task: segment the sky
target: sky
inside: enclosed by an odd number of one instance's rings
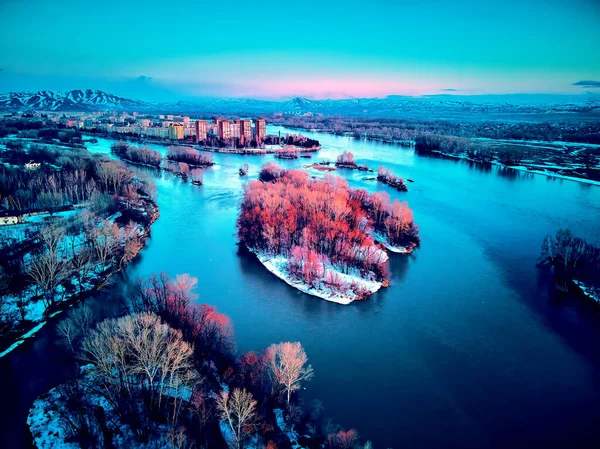
[[[96,88],[135,99],[168,100],[197,97],[288,98],[298,96],[321,98],[383,97],[389,95],[541,93],[569,93],[600,92],[600,0],[368,0],[307,0],[299,1],[247,0],[213,1],[115,0],[91,1],[0,0],[0,92]]]

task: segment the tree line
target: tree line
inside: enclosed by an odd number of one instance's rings
[[[214,164],[213,154],[199,151],[191,147],[181,146],[169,146],[167,152],[167,158],[169,161],[185,163],[189,165],[202,167],[215,165]]]
[[[344,273],[357,270],[365,276],[372,272],[379,281],[387,279],[387,256],[375,242],[372,236],[374,230],[381,232],[391,245],[404,244],[418,244],[418,229],[414,224],[412,213],[406,203],[390,202],[389,195],[382,192],[370,195],[364,190],[350,189],[347,182],[342,178],[328,174],[321,180],[311,180],[305,171],[281,169],[273,162],[264,164],[259,175],[261,181],[252,181],[245,186],[237,224],[239,240],[250,249],[274,255],[283,255],[289,258],[291,271],[310,285],[326,281],[324,265],[329,264]]]
[[[133,146],[121,141],[122,142],[117,142],[111,145],[111,152],[122,159],[136,163],[146,165],[148,165],[159,168],[162,161],[162,157],[159,151],[153,150],[146,146],[139,147]]]
[[[341,135],[351,135],[357,138],[365,137],[377,140],[402,142],[403,141],[414,141],[416,137],[424,133],[432,133],[441,135],[468,138],[480,137],[494,139],[525,140],[556,141],[591,143],[600,144],[600,123],[583,121],[579,122],[527,122],[475,121],[431,120],[383,118],[364,119],[339,116],[289,116],[274,116],[268,119],[271,123],[288,127],[315,130]]]
[[[68,299],[79,297],[90,290],[104,287],[114,273],[124,267],[141,249],[150,225],[157,217],[158,211],[155,201],[156,187],[151,179],[140,172],[128,169],[122,162],[92,155],[85,149],[64,149],[59,152],[52,148],[42,150],[47,161],[34,171],[22,167],[0,165],[0,207],[16,211],[10,213],[24,214],[36,211],[50,212],[50,216],[33,223],[27,221],[23,224],[5,226],[0,241],[0,264],[2,279],[0,291],[0,321],[6,324],[3,328],[6,339],[42,319]],[[64,217],[52,216],[56,211],[66,209],[70,215]],[[33,312],[38,301],[43,303],[42,313]]]
[[[232,448],[259,447],[273,449],[297,444],[307,448],[363,449],[356,430],[345,430],[325,420],[320,403],[304,409],[297,393],[313,376],[313,369],[301,344],[297,342],[283,342],[271,345],[262,352],[249,352],[238,357],[234,355],[233,329],[230,319],[208,304],[196,305],[195,288],[198,280],[185,274],[172,278],[163,273],[141,281],[124,302],[130,310],[126,315],[94,324],[94,316],[84,307],[74,311],[58,326],[65,345],[74,353],[82,368],[75,378],[53,390],[43,407],[55,414],[67,439],[87,448],[131,447],[140,443],[153,444],[157,447],[188,448]]]

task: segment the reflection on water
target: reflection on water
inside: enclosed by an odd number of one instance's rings
[[[97,300],[112,304],[123,285],[162,269],[172,275],[187,272],[198,278],[200,301],[211,303],[232,318],[239,351],[260,350],[275,342],[298,339],[305,347],[317,375],[303,394],[304,400],[321,399],[327,415],[347,428],[354,427],[377,447],[515,447],[534,441],[536,446],[558,447],[596,438],[596,425],[600,417],[599,354],[596,343],[600,334],[597,313],[582,301],[556,301],[545,277],[535,266],[543,236],[565,226],[599,245],[600,188],[567,181],[550,181],[541,176],[465,162],[417,156],[412,149],[352,138],[301,132],[322,142],[323,148],[309,161],[332,160],[343,150],[353,151],[358,163],[389,166],[395,174],[413,180],[407,193],[398,192],[355,171],[337,170],[356,188],[387,191],[393,198],[409,201],[421,230],[422,246],[411,256],[390,256],[391,286],[376,293],[367,301],[342,306],[300,293],[265,270],[252,255],[236,246],[235,222],[243,184],[257,177],[260,166],[274,157],[215,154],[216,166],[204,172],[204,186],[194,186],[168,173],[148,173],[156,179],[161,213],[146,247],[110,293]],[[59,371],[61,357],[53,347],[53,326],[49,326],[35,343],[26,345],[0,362],[4,389],[18,393],[19,410],[2,417],[3,442],[22,441],[24,417],[31,399],[65,377]],[[309,160],[277,161],[284,168],[297,167]],[[240,177],[237,169],[246,162],[250,167],[249,177]],[[111,141],[100,140],[95,149],[106,153]]]

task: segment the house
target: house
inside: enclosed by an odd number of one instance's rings
[[[25,164],[25,168],[28,170],[34,170],[38,169],[41,165],[39,162],[35,162],[32,160]]]
[[[15,224],[24,223],[24,218],[22,212],[15,210],[0,210],[0,226]]]

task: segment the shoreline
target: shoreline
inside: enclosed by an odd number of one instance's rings
[[[462,160],[483,165],[489,165],[516,170],[521,172],[528,173],[572,181],[592,185],[600,186],[600,182],[592,179],[565,175],[549,171],[531,170],[524,166],[516,166],[506,165],[496,161],[486,162],[473,159],[466,156],[444,153],[438,150],[432,150],[430,153],[455,160]]]
[[[102,277],[97,279],[96,283],[89,289],[69,296],[68,298],[53,305],[52,309],[49,308],[45,309],[51,312],[47,316],[43,316],[40,320],[29,322],[29,326],[25,327],[18,332],[20,334],[14,338],[6,338],[6,342],[10,343],[7,348],[0,352],[0,359],[9,354],[15,349],[30,339],[52,319],[79,303],[96,292],[98,286],[104,286],[110,278],[124,269],[127,265],[120,266],[116,264]],[[132,262],[145,246],[147,238],[151,235],[151,226],[160,216],[158,205],[154,200],[148,198],[144,200],[153,207],[154,211],[147,225],[143,226],[144,231],[140,236],[143,242],[143,244],[131,259]]]
[[[371,235],[376,241],[376,242],[380,244],[388,250],[396,254],[402,254],[407,255],[412,254],[416,245],[411,246],[413,247],[404,247],[406,246],[399,247],[391,245],[384,236],[376,232],[372,232]]]
[[[227,154],[259,155],[264,154],[275,154],[281,151],[282,147],[277,149],[257,148],[238,148],[216,147],[200,145],[196,142],[182,142],[178,140],[172,140],[152,139],[137,137],[125,134],[110,133],[106,135],[99,135],[87,132],[82,132],[82,135],[91,136],[98,138],[108,139],[116,141],[123,141],[132,142],[142,146],[148,144],[160,145],[165,147],[174,146],[190,146],[198,150]],[[322,145],[317,145],[312,147],[297,147],[299,153],[309,153],[318,151],[322,149]]]
[[[428,152],[449,158],[463,160],[484,165],[495,165],[500,167],[509,168],[529,173],[573,181],[591,185],[595,185],[600,186],[600,182],[592,179],[566,175],[545,171],[530,170],[520,166],[512,166],[501,164],[496,161],[492,162],[486,162],[477,160],[463,156],[444,153],[438,150]],[[314,128],[291,127],[284,124],[273,123],[272,125],[293,130],[302,130],[310,132],[321,133],[337,136],[346,136],[358,139],[365,139],[369,141],[375,141],[387,144],[404,147],[414,147],[414,141],[406,141],[386,140],[382,138],[366,136],[357,137],[351,134],[336,132],[324,129]],[[591,148],[598,148],[600,145],[588,143],[570,142],[556,141],[548,142],[536,140],[529,141],[525,140],[497,139],[491,139],[503,143],[528,143],[536,145],[547,143],[555,145],[559,144],[567,146],[583,146]],[[482,141],[491,140],[484,138],[473,138],[471,139]]]
[[[286,272],[287,259],[282,256],[271,257],[255,250],[248,249],[268,271],[287,284],[308,295],[315,296],[324,300],[338,304],[347,305],[355,301],[364,299],[366,298],[360,298],[356,295],[351,295],[329,290],[317,289],[304,283],[299,280],[295,280]],[[370,292],[369,296],[378,291],[384,284],[378,281],[371,281],[355,276],[339,273],[342,277],[344,281],[354,281],[361,282]]]
[[[282,151],[282,148],[278,149],[274,149],[258,148],[254,149],[250,148],[221,148],[196,145],[197,149],[212,152],[226,154],[256,155],[276,154]],[[322,149],[321,145],[317,146],[298,149],[297,150],[298,153],[309,153],[318,151]]]

